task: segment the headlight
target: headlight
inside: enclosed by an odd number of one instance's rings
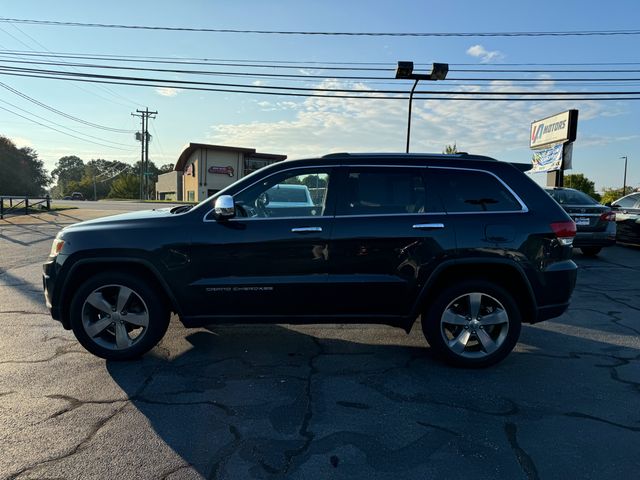
[[[58,255],[62,249],[64,245],[65,242],[62,237],[59,233],[54,240],[51,247],[50,256],[54,257]]]

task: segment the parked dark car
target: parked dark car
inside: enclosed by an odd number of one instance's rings
[[[67,199],[72,200],[84,201],[85,200],[84,195],[80,192],[74,192],[69,196],[65,196],[64,199],[67,200]]]
[[[572,218],[576,224],[577,232],[573,246],[580,249],[584,255],[593,256],[597,255],[603,247],[614,245],[616,241],[616,215],[609,206],[602,205],[585,193],[571,188],[554,187],[545,189],[565,210]]]
[[[640,192],[636,192],[623,197],[612,203],[611,206],[616,213],[617,231],[617,240],[621,243],[636,245],[640,245]]]
[[[474,155],[332,154],[322,158],[279,162],[257,171],[197,205],[123,214],[79,223],[63,229],[56,238],[44,269],[45,296],[53,318],[72,331],[87,350],[106,359],[129,359],[148,352],[164,335],[173,311],[187,327],[216,323],[381,323],[409,330],[420,315],[423,332],[434,351],[451,364],[470,367],[488,366],[505,358],[518,341],[522,322],[534,323],[561,315],[567,309],[578,271],[571,257],[575,225],[566,212],[529,178],[510,164]],[[313,207],[270,208],[268,190],[284,184],[313,184]]]

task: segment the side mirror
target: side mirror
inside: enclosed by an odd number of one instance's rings
[[[218,220],[223,220],[233,218],[235,215],[235,206],[233,197],[229,195],[222,195],[216,199],[214,209],[214,214]]]

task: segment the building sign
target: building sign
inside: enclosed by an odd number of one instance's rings
[[[231,166],[222,167],[218,166],[212,166],[208,168],[208,172],[213,174],[217,174],[228,175],[229,177],[233,177],[234,175],[234,168]]]
[[[558,114],[536,121],[531,124],[530,139],[530,148],[535,149],[546,147],[556,143],[572,142],[576,139],[578,110],[569,110]]]
[[[547,172],[561,170],[563,163],[563,144],[560,143],[547,148],[535,151],[532,157],[532,169],[528,172],[532,173]]]

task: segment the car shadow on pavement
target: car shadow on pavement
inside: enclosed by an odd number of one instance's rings
[[[616,448],[623,453],[633,447],[621,447],[637,423],[637,413],[631,422],[628,407],[639,385],[630,386],[621,369],[632,361],[621,359],[638,351],[528,326],[523,329],[523,347],[500,364],[485,370],[452,369],[433,359],[428,347],[395,344],[383,335],[368,343],[357,338],[368,329],[348,326],[347,339],[320,338],[282,325],[210,327],[177,339],[189,341],[181,348],[162,344],[140,362],[107,362],[108,372],[129,397],[132,404],[143,417],[142,425],[151,425],[154,434],[182,459],[169,473],[189,468],[206,478],[306,478],[349,477],[388,478],[389,474],[408,478],[445,477],[455,457],[467,471],[509,478],[536,473],[536,465],[516,440],[521,422],[539,422],[533,441],[525,444],[539,451],[554,434],[570,444],[568,458],[593,450],[592,441],[580,434],[592,427],[613,429],[621,440],[601,451]],[[575,422],[588,423],[576,430]],[[573,384],[566,389],[568,377]]]

